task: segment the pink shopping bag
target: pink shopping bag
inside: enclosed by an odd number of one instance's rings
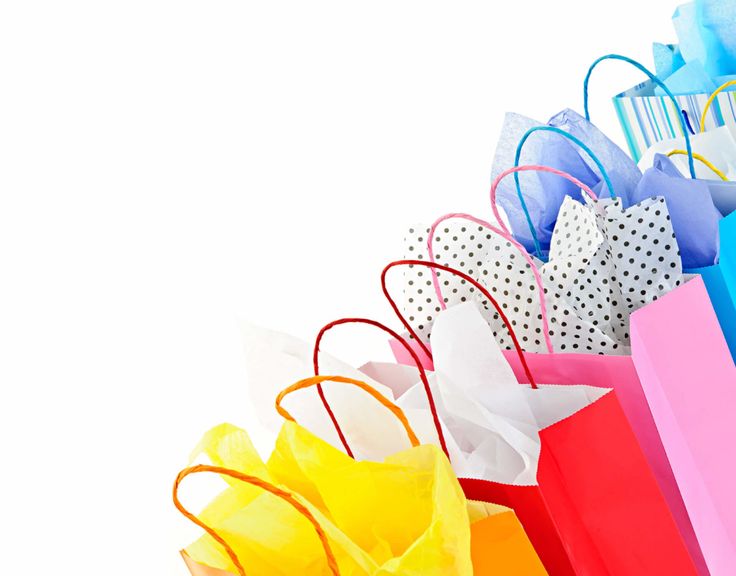
[[[733,442],[736,437],[736,369],[702,279],[697,277],[654,303],[633,314],[631,320],[633,357],[640,380],[701,548],[712,576],[736,574],[736,493],[732,484],[735,471]]]

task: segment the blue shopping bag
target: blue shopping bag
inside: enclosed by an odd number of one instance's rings
[[[719,264],[691,271],[701,274],[706,285],[710,299],[715,310],[732,356],[736,361],[736,211],[720,221],[720,257]]]

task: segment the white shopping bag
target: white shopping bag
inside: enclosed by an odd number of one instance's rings
[[[736,127],[723,126],[690,136],[693,154],[700,156],[719,170],[729,181],[736,180]],[[656,142],[645,151],[638,164],[643,171],[653,166],[655,154],[668,155],[674,151],[686,151],[685,139],[681,137]],[[697,179],[722,181],[722,177],[707,166],[705,162],[696,160],[695,165]],[[678,153],[671,156],[673,162],[680,172],[686,177],[690,177],[687,154]]]

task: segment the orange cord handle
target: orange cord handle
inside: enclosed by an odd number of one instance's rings
[[[308,388],[329,381],[333,382],[353,385],[368,393],[381,404],[389,410],[400,422],[403,426],[409,438],[412,447],[416,447],[421,444],[412,428],[403,410],[390,401],[367,384],[361,381],[345,377],[337,376],[325,376],[319,375],[302,380],[292,385],[280,392],[276,399],[276,410],[283,418],[289,421],[295,422],[294,418],[286,409],[281,406],[284,397],[296,391]]]
[[[227,468],[207,465],[198,465],[181,470],[177,477],[173,488],[173,498],[174,504],[179,512],[192,522],[201,528],[208,534],[225,550],[238,572],[238,576],[247,576],[245,571],[236,554],[229,544],[212,528],[208,526],[196,516],[188,511],[181,503],[178,497],[178,490],[183,479],[190,475],[198,473],[213,473],[233,478],[263,489],[287,502],[308,520],[312,524],[323,547],[330,572],[335,576],[340,576],[337,560],[331,548],[326,534],[310,511],[291,494],[262,479]]]

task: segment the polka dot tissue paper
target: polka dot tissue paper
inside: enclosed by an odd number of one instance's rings
[[[655,197],[623,210],[620,200],[596,199],[584,195],[583,203],[566,196],[552,237],[548,261],[544,263],[527,253],[525,249],[501,228],[462,214],[440,218],[433,228],[414,225],[406,238],[405,255],[410,258],[429,259],[459,269],[480,281],[505,310],[526,352],[573,352],[621,355],[630,353],[629,315],[634,311],[657,299],[684,282],[681,261],[665,200]],[[404,275],[404,312],[418,329],[419,336],[428,342],[434,320],[442,308],[470,300],[478,301],[501,346],[511,348],[511,341],[497,313],[478,293],[462,279],[438,272],[439,291],[434,289],[430,271],[411,268]]]

